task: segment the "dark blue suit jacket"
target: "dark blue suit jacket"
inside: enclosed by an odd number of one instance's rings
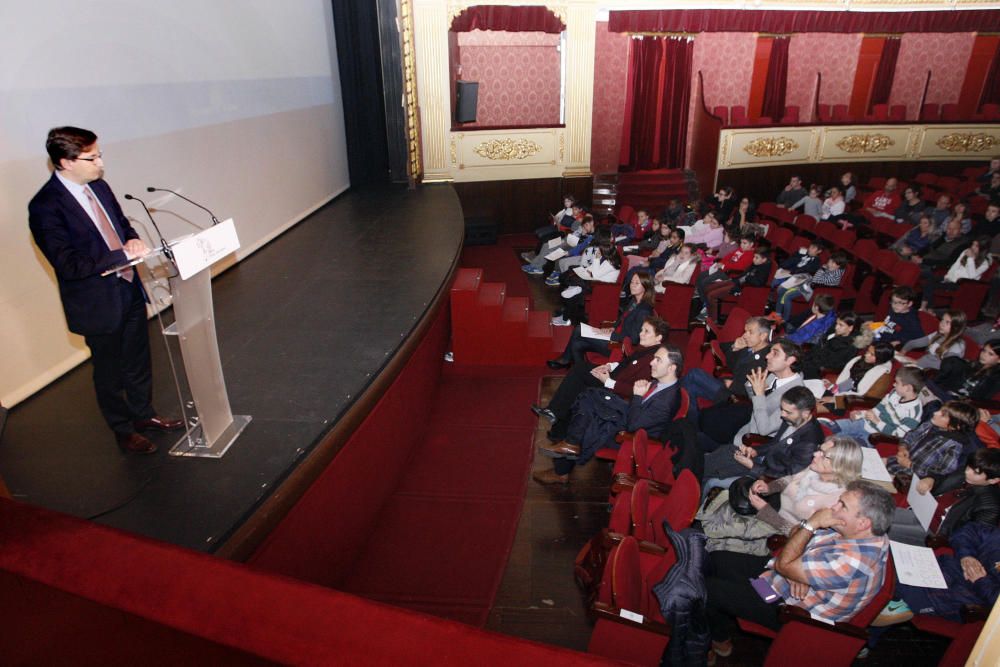
[[[110,333],[121,323],[126,308],[116,275],[101,277],[101,272],[127,262],[124,250],[110,251],[92,219],[54,174],[29,203],[29,225],[36,243],[55,271],[69,331],[85,336]],[[101,179],[89,184],[104,208],[123,242],[140,238],[123,213],[107,183]]]
[[[680,381],[658,392],[645,401],[640,396],[633,396],[630,401],[626,429],[632,433],[640,429],[645,429],[649,437],[655,440],[662,440],[664,433],[681,406]]]

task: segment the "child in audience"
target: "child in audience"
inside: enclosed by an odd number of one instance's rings
[[[839,286],[843,278],[848,262],[847,254],[836,251],[824,265],[812,275],[800,273],[788,278],[778,287],[776,311],[781,317],[783,321],[788,321],[791,316],[793,298],[801,294],[807,301],[812,297],[813,287],[817,285],[832,286]]]
[[[836,322],[836,313],[834,309],[835,301],[833,296],[829,294],[819,294],[814,297],[810,311],[800,316],[793,316],[790,321],[786,323],[786,337],[800,345],[815,343],[829,332]]]
[[[706,214],[704,221],[706,223],[702,228],[695,225],[690,233],[686,234],[686,242],[695,245],[701,245],[710,250],[715,249],[723,243],[724,231],[716,215]]]
[[[989,341],[982,347],[978,358],[974,363],[960,357],[950,357],[942,361],[941,368],[935,378],[935,384],[955,396],[977,400],[991,400],[1000,390],[1000,337]]]
[[[772,287],[776,289],[780,284],[795,274],[813,274],[822,267],[820,256],[825,248],[823,241],[817,239],[812,241],[806,248],[800,248],[798,252],[792,255],[779,265],[779,269],[775,274]]]
[[[808,194],[804,196],[788,208],[794,210],[801,208],[803,213],[812,217],[817,220],[821,219],[823,211],[823,199],[821,198],[822,186],[816,184],[812,184],[809,189]]]
[[[536,229],[534,233],[539,240],[535,253],[540,252],[546,242],[559,236],[564,231],[574,231],[579,227],[583,214],[582,208],[571,194],[564,195],[563,208],[559,212],[550,215],[550,223]]]
[[[715,260],[708,269],[703,271],[696,280],[696,294],[703,304],[707,304],[706,290],[711,282],[730,282],[730,272],[745,272],[753,262],[753,238],[749,236],[738,237],[738,245],[732,252]]]
[[[724,279],[707,285],[705,291],[704,307],[697,317],[702,318],[710,315],[715,321],[719,319],[719,301],[727,294],[739,295],[744,287],[766,287],[771,271],[770,248],[759,248],[753,251],[751,264],[743,273],[733,279]],[[723,276],[727,275],[720,271]],[[744,239],[745,244],[748,239]]]
[[[525,254],[521,257],[528,263],[521,267],[524,272],[530,275],[544,275],[544,267],[548,261],[545,257],[558,249],[565,251],[569,257],[579,257],[592,241],[596,224],[593,217],[589,214],[584,216],[583,220],[577,230],[568,233],[566,239],[555,248],[544,247],[535,255]]]
[[[841,189],[846,204],[854,200],[857,194],[857,191],[852,172],[845,172],[841,177]]]
[[[971,404],[961,401],[948,401],[932,416],[931,420],[922,424],[904,436],[896,455],[885,458],[885,463],[889,473],[900,478],[900,486],[909,487],[909,477],[914,476],[920,478],[917,488],[918,493],[926,494],[932,491],[938,479],[956,471],[963,458],[963,453],[970,443],[970,437],[978,421],[978,413]]]
[[[820,220],[839,220],[845,212],[846,208],[846,203],[839,188],[833,185],[828,192],[827,198],[822,202]],[[843,223],[843,229],[847,229],[850,225],[845,220]]]
[[[914,364],[923,369],[939,369],[944,358],[953,356],[960,357],[964,356],[966,346],[963,337],[966,326],[966,315],[964,311],[956,310],[949,310],[944,313],[940,321],[937,332],[909,341],[903,345],[896,357],[900,362]],[[907,352],[926,348],[926,353],[919,357],[915,361],[905,356]]]
[[[893,289],[890,304],[890,312],[885,321],[872,324],[873,336],[875,341],[887,342],[895,346],[902,345],[909,341],[923,336],[923,331],[914,304],[916,297],[914,290],[907,286],[899,286]]]
[[[881,397],[889,388],[887,378],[891,372],[894,349],[886,343],[875,343],[867,347],[864,353],[852,359],[842,370],[835,382],[823,381],[824,387],[829,395],[819,400],[825,404],[833,404],[837,396],[868,396],[874,393]],[[876,386],[879,381],[885,382],[880,392]]]
[[[852,311],[838,314],[834,327],[833,333],[821,338],[811,349],[806,352],[802,361],[802,371],[805,379],[819,379],[823,369],[836,369],[843,368],[859,351],[855,341],[859,338],[862,321],[860,317]]]
[[[939,291],[953,292],[958,290],[958,284],[961,279],[978,280],[984,275],[991,265],[991,260],[989,252],[991,241],[988,237],[983,237],[973,241],[969,248],[965,249],[950,268],[944,277],[933,276],[924,283],[924,289],[922,297],[921,310],[927,310],[933,306],[934,295]]]
[[[923,408],[919,395],[925,384],[922,370],[912,366],[904,366],[897,372],[892,389],[873,409],[852,411],[849,419],[826,420],[827,426],[835,433],[839,433],[856,438],[860,442],[866,445],[869,435],[877,433],[901,438],[920,425]]]
[[[655,274],[653,281],[657,293],[664,293],[664,283],[688,284],[701,259],[693,245],[685,243],[678,252],[669,259],[662,269]]]

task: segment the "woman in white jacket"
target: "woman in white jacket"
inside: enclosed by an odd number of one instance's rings
[[[653,280],[655,291],[662,294],[665,290],[662,283],[688,284],[695,269],[702,259],[692,244],[684,244],[679,251],[670,258],[662,269],[656,273]]]
[[[971,245],[961,253],[943,278],[935,278],[926,282],[922,298],[921,310],[929,310],[933,305],[933,299],[936,291],[957,291],[959,287],[958,282],[963,279],[979,280],[988,270],[991,264],[989,253],[991,241],[990,237],[982,237],[973,241]]]
[[[890,344],[882,342],[869,345],[865,352],[849,361],[834,383],[825,382],[828,395],[820,399],[820,403],[833,404],[837,396],[870,396],[877,383],[891,373],[894,350]],[[882,395],[888,392],[889,382],[884,382],[885,390]],[[881,399],[881,395],[872,397]]]

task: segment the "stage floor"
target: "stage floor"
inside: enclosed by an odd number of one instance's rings
[[[217,332],[233,414],[250,414],[253,420],[222,460],[175,458],[166,454],[177,434],[148,434],[161,448],[152,456],[125,455],[118,449],[96,406],[88,361],[11,410],[0,447],[0,474],[16,499],[203,552],[212,552],[240,526],[302,460],[372,381],[410,333],[441,288],[462,245],[463,220],[460,203],[451,185],[430,185],[411,191],[399,186],[347,192],[213,281]],[[180,414],[158,323],[150,320],[156,407],[162,414]]]

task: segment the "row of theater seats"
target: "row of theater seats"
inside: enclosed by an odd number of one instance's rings
[[[908,119],[906,105],[873,104],[872,112],[859,117],[851,116],[847,104],[821,104],[817,106],[815,121],[802,117],[799,106],[786,106],[780,119],[763,116],[751,119],[747,114],[745,106],[714,106],[711,113],[722,120],[725,126],[736,127],[806,124],[811,122],[828,124],[847,123],[883,123],[904,122],[911,120],[922,122],[1000,122],[1000,104],[984,104],[979,111],[968,117],[961,112],[958,104],[941,104],[927,103],[922,106],[918,119]]]

